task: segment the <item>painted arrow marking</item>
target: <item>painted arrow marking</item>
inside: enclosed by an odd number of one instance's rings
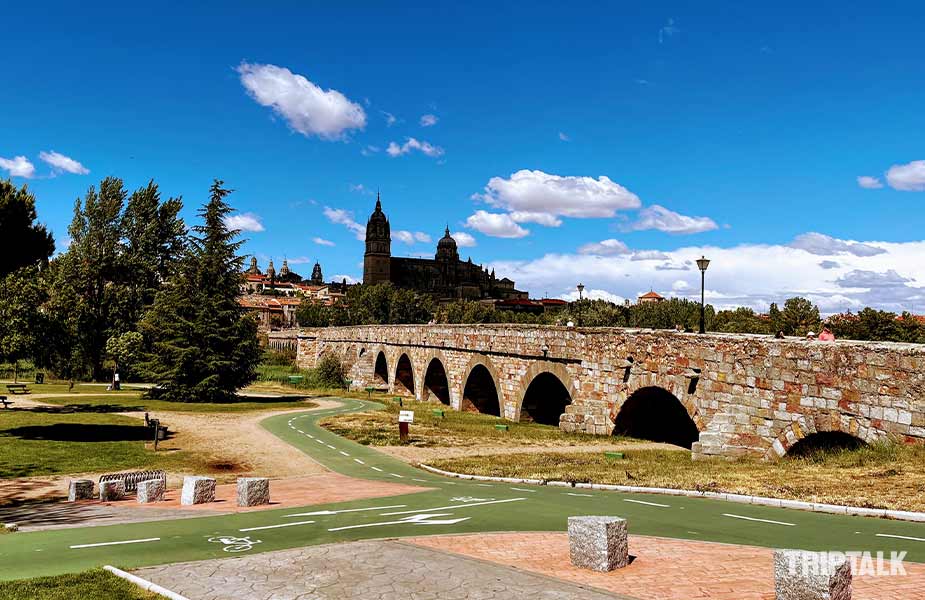
[[[527,500],[524,498],[512,498],[514,499],[509,499],[470,503],[458,505],[452,505],[423,509],[411,510],[387,513],[383,513],[382,516],[391,516],[414,513],[419,513],[423,511],[429,511],[446,510],[471,507],[478,506],[496,504]]]
[[[327,529],[330,532],[371,527],[403,524],[426,525],[450,525],[462,522],[469,519],[471,517],[466,517],[455,519],[437,519],[437,517],[451,516],[451,513],[420,513],[399,520],[347,526]]]
[[[284,517],[318,516],[325,515],[334,515],[344,513],[358,512],[378,510],[383,510],[395,508],[404,508],[408,505],[389,505],[391,506],[372,507],[351,509],[335,510],[325,510],[310,512],[290,514]]]

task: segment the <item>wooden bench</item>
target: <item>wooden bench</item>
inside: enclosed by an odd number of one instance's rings
[[[0,396],[0,403],[4,409],[10,408],[8,407],[14,403],[10,401],[9,401],[6,396]]]
[[[13,394],[29,394],[30,392],[26,384],[13,383],[6,385],[8,391]]]

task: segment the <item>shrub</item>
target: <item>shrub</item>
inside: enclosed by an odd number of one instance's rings
[[[341,388],[345,387],[346,375],[345,369],[339,358],[331,354],[326,354],[321,357],[315,370],[315,380],[320,387]]]

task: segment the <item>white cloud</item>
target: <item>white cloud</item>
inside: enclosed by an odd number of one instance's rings
[[[486,186],[483,194],[475,194],[473,199],[482,200],[492,206],[520,213],[544,213],[549,215],[580,218],[602,218],[613,217],[617,211],[638,208],[641,204],[639,198],[622,186],[603,176],[597,178],[582,176],[562,176],[550,174],[537,170],[522,170],[512,174],[508,179],[492,177]]]
[[[432,240],[430,235],[426,233],[422,232],[414,232],[414,237],[416,241],[424,243],[430,243]]]
[[[225,223],[228,228],[232,230],[238,230],[248,232],[261,232],[265,230],[263,225],[259,216],[253,213],[240,213],[225,217]]]
[[[57,171],[62,171],[67,173],[85,175],[91,172],[79,162],[67,156],[52,150],[49,152],[41,151],[39,155],[40,159],[53,167]]]
[[[586,289],[581,293],[581,298],[588,300],[602,300],[618,304],[623,304],[625,298],[621,296],[602,289]],[[559,298],[571,302],[579,300],[579,293],[576,288],[560,295]]]
[[[364,184],[356,184],[350,183],[347,188],[352,192],[354,192],[366,195],[370,195],[370,196],[374,194],[374,192],[365,187]]]
[[[420,117],[420,125],[423,127],[430,127],[436,125],[438,121],[438,117],[432,114],[425,114]]]
[[[466,232],[459,231],[455,232],[452,232],[451,235],[457,243],[457,247],[473,247],[477,245],[476,239],[470,234]]]
[[[320,138],[330,140],[342,139],[348,130],[365,128],[367,115],[360,105],[351,101],[337,90],[325,90],[301,75],[293,73],[285,68],[268,64],[252,64],[243,62],[236,69],[240,76],[240,81],[254,100],[263,106],[271,107],[275,112],[284,118],[292,129],[306,136],[316,135]]]
[[[633,231],[653,229],[672,234],[693,234],[717,229],[718,225],[711,219],[707,217],[695,217],[682,215],[659,205],[653,205],[639,211],[638,219],[624,228]]]
[[[287,259],[287,263],[291,265],[308,264],[312,262],[312,259],[306,256],[298,256],[292,257]]]
[[[821,268],[826,269],[833,269],[841,267],[838,262],[829,260],[825,260],[818,263]]]
[[[408,245],[412,245],[418,242],[428,243],[431,242],[431,237],[427,234],[423,232],[413,232],[405,230],[392,230],[391,235],[392,239],[400,241]]]
[[[791,242],[790,247],[800,249],[815,255],[826,256],[831,256],[843,254],[850,254],[861,257],[878,255],[887,251],[882,248],[863,243],[842,240],[823,234],[815,232],[809,232],[798,236]]]
[[[687,281],[683,280],[676,280],[671,286],[673,291],[678,292],[682,292],[688,290],[691,286]]]
[[[570,141],[570,137],[566,134],[565,133],[560,131],[558,134],[558,138],[562,141],[566,142]]]
[[[889,185],[896,190],[905,191],[925,191],[925,160],[917,160],[901,165],[892,165],[886,174],[886,178]]]
[[[466,227],[473,229],[491,237],[512,238],[521,238],[528,235],[530,231],[518,225],[508,214],[489,213],[483,210],[478,210],[466,220]]]
[[[658,34],[658,38],[659,44],[663,44],[665,40],[671,37],[680,32],[679,28],[675,26],[675,22],[673,18],[669,18],[666,25],[660,28]]]
[[[365,227],[355,221],[353,213],[344,209],[333,208],[325,206],[323,210],[324,216],[332,223],[343,225],[355,235],[356,239],[363,241],[365,238]]]
[[[883,184],[879,178],[870,176],[859,176],[856,178],[859,186],[863,188],[870,189],[878,189],[883,187]]]
[[[585,244],[578,249],[579,254],[590,254],[602,256],[609,256],[621,254],[626,254],[631,252],[624,242],[614,239],[608,239],[598,242]]]
[[[744,244],[730,247],[692,246],[661,252],[669,258],[662,262],[632,260],[639,253],[605,256],[575,253],[565,254],[548,254],[532,260],[498,260],[486,265],[498,274],[516,280],[518,288],[541,294],[543,290],[562,289],[563,282],[584,282],[589,288],[603,290],[619,296],[634,298],[640,289],[653,289],[666,297],[672,295],[699,300],[699,273],[694,262],[703,255],[712,260],[706,275],[708,299],[719,308],[746,306],[764,312],[772,301],[781,304],[789,297],[804,296],[816,303],[825,314],[868,306],[896,312],[915,309],[920,314],[925,303],[925,245],[924,241],[900,243],[871,241],[862,244],[883,249],[883,253],[863,256],[847,252],[840,255],[835,266],[812,258],[805,250],[787,245]],[[687,290],[677,289],[679,279],[691,284]]]
[[[438,157],[444,154],[443,149],[426,141],[420,141],[413,137],[409,137],[404,144],[399,146],[395,141],[391,142],[385,151],[392,157],[395,157],[407,154],[414,150],[420,151],[427,156],[432,157]]]
[[[326,246],[335,246],[336,244],[332,241],[319,237],[313,237],[312,240],[315,244]]]
[[[34,176],[35,168],[33,164],[24,156],[15,156],[14,158],[8,159],[0,157],[0,168],[8,171],[10,176],[17,177],[30,178]]]
[[[641,250],[633,253],[631,259],[633,261],[660,261],[669,260],[670,256],[664,252],[655,250]]]
[[[540,212],[514,211],[508,214],[516,223],[526,223],[530,222],[549,227],[559,227],[563,222],[553,214]]]
[[[336,282],[340,282],[346,280],[347,283],[351,285],[360,283],[360,280],[352,276],[344,274],[337,274],[332,277],[332,281]]]
[[[381,148],[377,146],[371,145],[367,145],[360,151],[363,156],[370,156],[379,152],[380,152]]]
[[[390,127],[396,123],[398,119],[392,114],[388,112],[384,111],[380,111],[385,119],[387,127]]]

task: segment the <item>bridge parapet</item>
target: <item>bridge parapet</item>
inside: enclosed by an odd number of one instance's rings
[[[925,345],[844,341],[824,342],[729,334],[698,334],[614,328],[574,328],[514,325],[391,325],[304,329],[299,332],[299,365],[310,368],[324,352],[334,352],[343,359],[357,385],[379,384],[421,399],[439,397],[458,410],[483,410],[479,400],[493,384],[497,394],[497,414],[512,421],[535,416],[546,392],[529,387],[542,372],[555,375],[571,400],[558,420],[562,430],[610,435],[629,397],[641,398],[648,390],[664,390],[676,398],[700,434],[692,447],[694,457],[759,455],[769,459],[781,456],[800,439],[817,432],[843,432],[869,442],[887,438],[910,443],[925,443]],[[437,370],[445,376],[445,384],[430,382]],[[485,380],[478,386],[474,374]]]

